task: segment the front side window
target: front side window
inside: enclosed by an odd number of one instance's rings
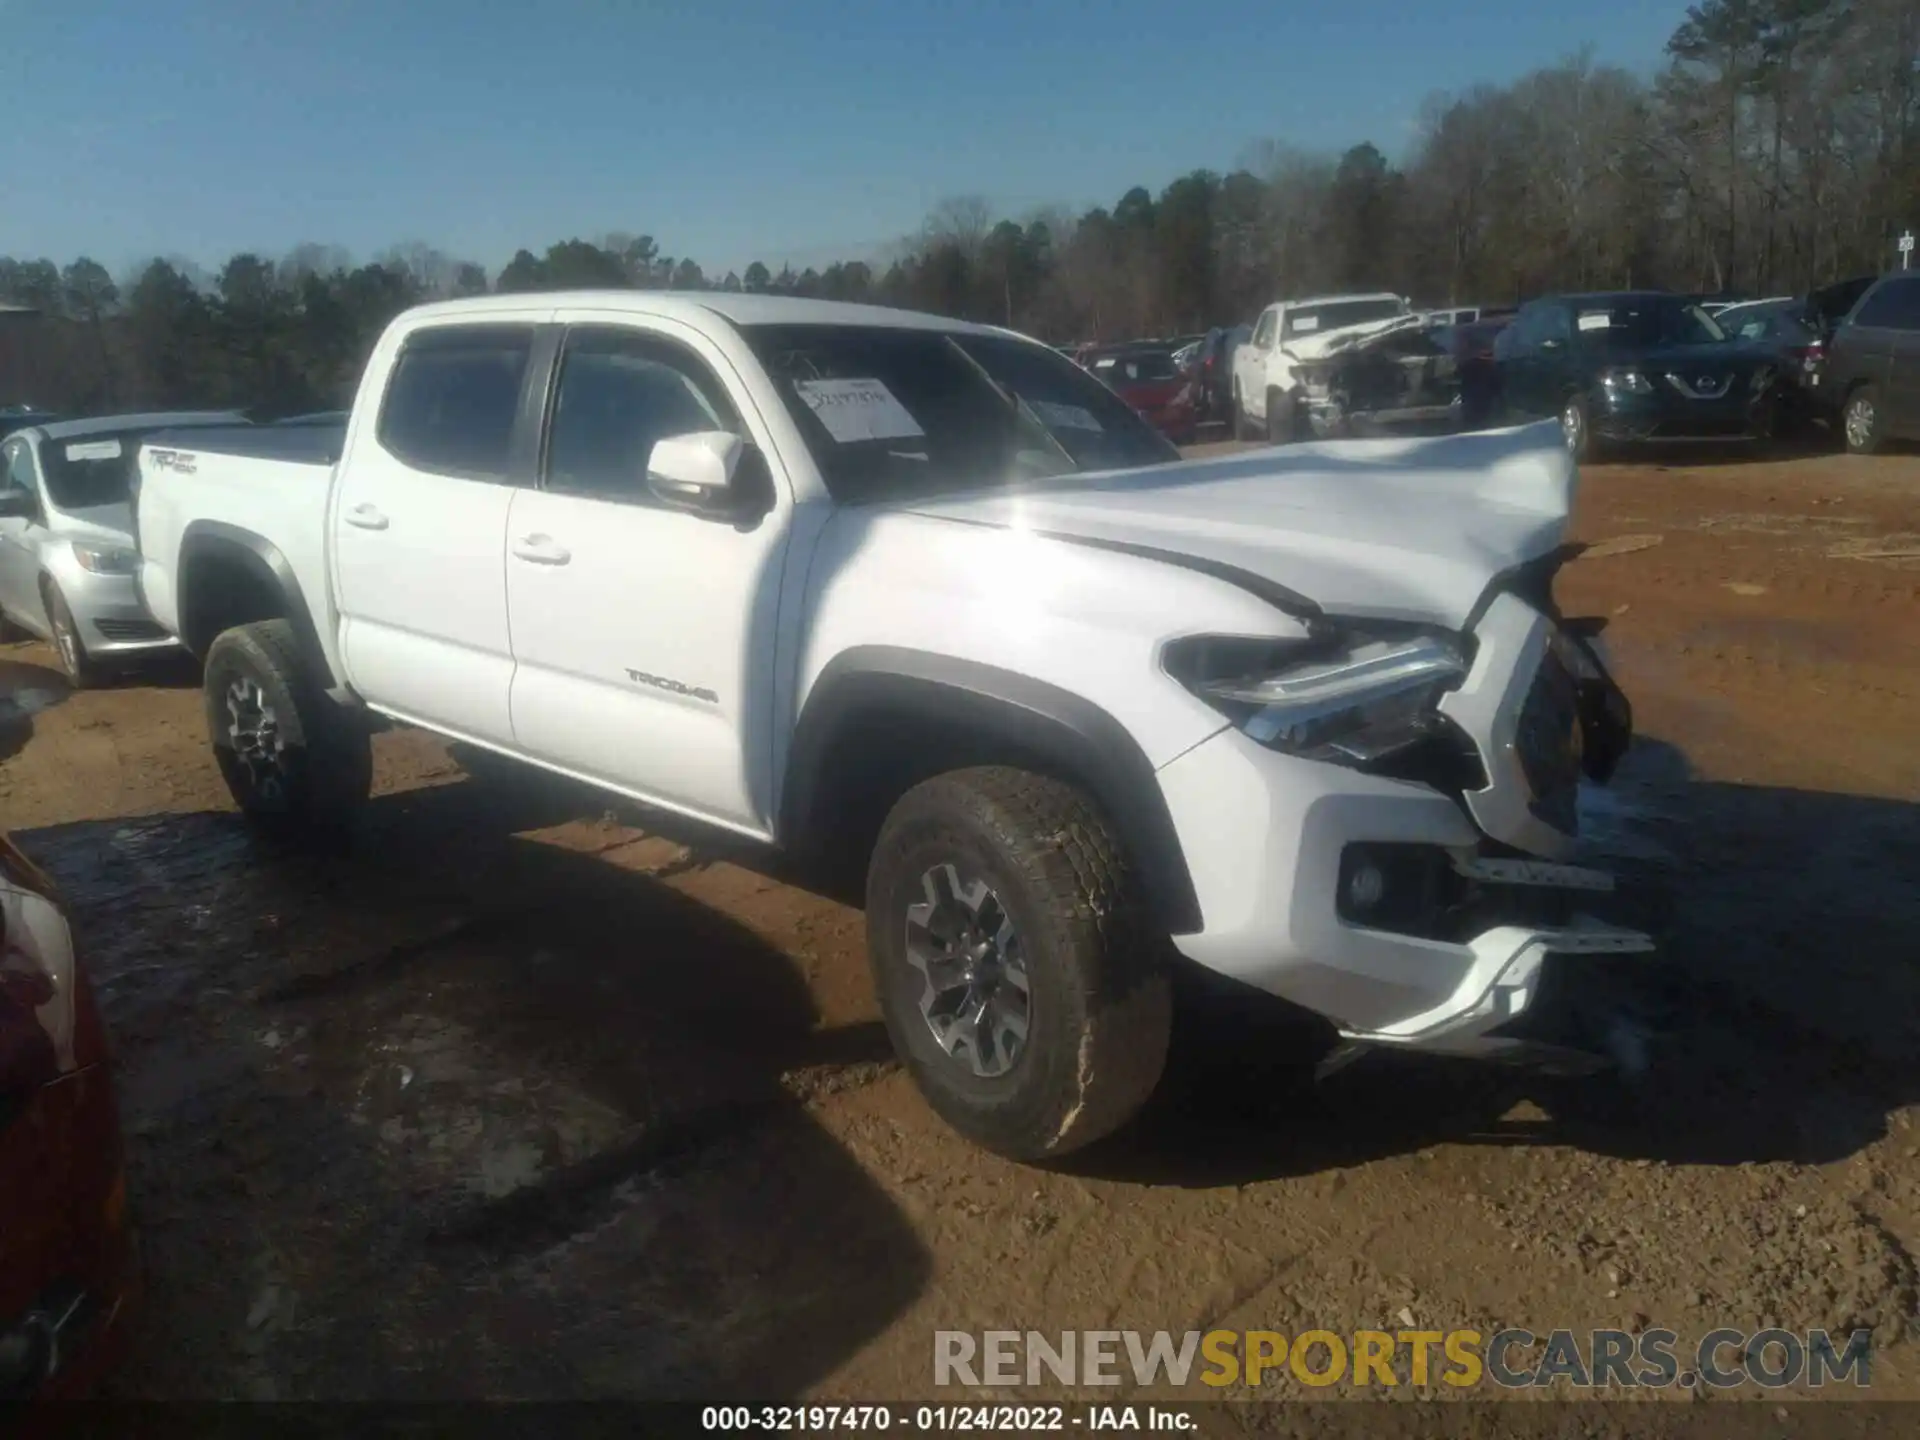
[[[831,494],[844,504],[961,491],[1000,489],[1083,471],[1124,469],[1176,460],[1180,453],[1107,386],[1042,346],[1008,338],[909,328],[808,325],[743,326],[743,332],[806,441]]]
[[[556,492],[642,504],[655,503],[645,481],[653,445],[661,439],[703,431],[742,432],[722,387],[703,363],[682,347],[660,338],[613,327],[578,327],[568,333],[550,425],[544,484]]]
[[[532,326],[453,326],[417,332],[406,341],[392,371],[378,417],[377,436],[380,445],[400,461],[420,470],[477,478],[495,478],[507,475],[513,432],[533,339]]]
[[[38,488],[31,448],[23,439],[6,446],[5,454],[6,488],[37,494]]]
[[[1272,345],[1276,321],[1275,311],[1269,310],[1262,314],[1253,335],[1251,343],[1256,347],[1264,350]]]

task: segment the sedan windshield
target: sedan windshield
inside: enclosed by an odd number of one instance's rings
[[[806,325],[743,326],[749,344],[768,372],[836,500],[853,503],[964,490],[995,489],[1076,471],[1132,468],[1179,459],[1178,451],[1103,383],[1043,346],[1009,338],[909,328]]]

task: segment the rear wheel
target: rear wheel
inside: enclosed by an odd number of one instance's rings
[[[248,819],[268,831],[290,836],[343,831],[365,801],[371,787],[371,754],[367,730],[325,696],[311,678],[289,621],[275,620],[236,627],[221,634],[210,647],[205,666],[203,695],[210,739],[229,792]]]
[[[881,1007],[894,1046],[932,1108],[965,1138],[1011,1159],[1034,1160],[1070,1153],[1114,1131],[1133,1117],[1155,1088],[1164,1067],[1172,1021],[1171,981],[1164,948],[1118,840],[1086,796],[1058,780],[995,766],[953,772],[917,785],[894,806],[871,855],[866,902],[869,953]]]
[[[1867,384],[1849,395],[1842,409],[1842,431],[1848,451],[1855,454],[1874,454],[1881,448],[1883,437],[1879,401],[1876,387]]]
[[[45,584],[44,597],[53,647],[62,670],[73,689],[84,689],[98,686],[106,676],[103,668],[88,654],[72,612],[56,584],[49,580]]]

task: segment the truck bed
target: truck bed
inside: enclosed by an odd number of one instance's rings
[[[151,436],[147,443],[156,447],[185,449],[203,455],[215,454],[226,457],[330,465],[338,461],[346,434],[345,419],[334,421],[310,421],[164,432]]]

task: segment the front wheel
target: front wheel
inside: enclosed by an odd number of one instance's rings
[[[1066,784],[1027,772],[994,766],[950,772],[909,790],[888,816],[871,856],[866,903],[869,954],[881,1007],[893,1044],[931,1107],[959,1133],[994,1153],[1027,1162],[1067,1154],[1111,1133],[1134,1117],[1161,1079],[1171,1030],[1171,984],[1164,946],[1116,837],[1086,795]]]
[[[51,639],[59,664],[71,687],[76,690],[98,687],[106,677],[104,670],[88,653],[69,605],[55,583],[48,579],[44,596]]]
[[[1593,446],[1589,414],[1585,401],[1577,395],[1565,400],[1560,418],[1566,448],[1576,461],[1584,462],[1592,458]]]
[[[327,698],[311,680],[289,621],[275,620],[236,627],[222,633],[209,649],[204,670],[203,696],[210,737],[221,772],[236,804],[250,821],[271,832],[291,836],[342,832],[365,801],[371,789],[371,755],[368,731]]]
[[[1244,441],[1255,438],[1238,389],[1236,386],[1231,405],[1231,416],[1232,438],[1237,441]]]
[[[1875,387],[1867,385],[1849,395],[1842,410],[1842,430],[1849,453],[1865,455],[1875,454],[1882,446],[1882,430],[1878,395]]]

